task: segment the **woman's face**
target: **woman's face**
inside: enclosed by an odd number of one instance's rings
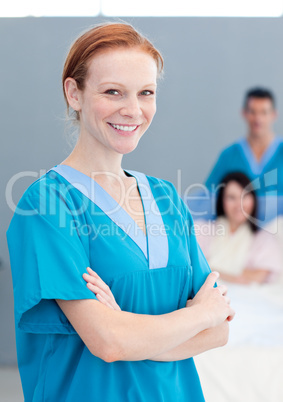
[[[227,218],[234,226],[238,226],[244,222],[248,219],[252,212],[254,207],[254,200],[252,195],[244,190],[242,186],[235,181],[230,181],[226,186],[224,190],[223,202],[223,206],[224,212]]]
[[[149,126],[156,111],[156,91],[157,67],[154,59],[146,53],[136,48],[116,48],[103,51],[92,58],[89,63],[85,87],[82,91],[78,90],[73,94],[78,98],[75,107],[71,105],[75,110],[79,111],[81,135],[100,143],[104,147],[122,154],[130,152],[135,149],[140,139]]]

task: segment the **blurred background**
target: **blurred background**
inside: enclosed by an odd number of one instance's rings
[[[199,1],[197,6],[188,2],[174,1],[167,9],[164,2],[145,1],[139,6],[134,1],[103,1],[81,1],[73,6],[64,2],[22,2],[11,1],[8,5],[0,4],[0,77],[1,87],[0,106],[1,126],[0,169],[1,192],[0,215],[1,219],[0,236],[0,401],[23,401],[17,367],[14,329],[13,292],[6,238],[6,232],[13,213],[11,206],[16,204],[26,188],[46,170],[63,160],[72,149],[72,128],[65,122],[65,107],[61,86],[61,74],[65,57],[72,41],[83,31],[95,24],[106,21],[125,21],[132,24],[150,39],[163,55],[165,60],[165,76],[159,83],[157,99],[157,113],[150,128],[133,154],[124,156],[124,168],[138,170],[173,182],[181,195],[191,184],[201,183],[206,179],[222,148],[246,134],[246,129],[241,116],[241,109],[245,91],[251,87],[260,85],[271,89],[276,95],[279,115],[275,125],[275,133],[282,137],[283,129],[283,56],[282,50],[283,28],[282,18],[283,2],[270,1],[263,6],[254,1],[206,2]],[[5,193],[7,186],[12,186],[12,197],[8,205]]]

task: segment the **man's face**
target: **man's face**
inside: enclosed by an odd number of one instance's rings
[[[243,116],[248,126],[250,134],[259,137],[261,137],[271,132],[273,123],[276,118],[276,112],[270,99],[266,98],[250,98],[247,104],[247,108],[243,110]]]

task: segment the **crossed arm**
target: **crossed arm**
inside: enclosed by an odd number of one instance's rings
[[[81,300],[68,300],[56,299],[58,304],[92,354],[101,358],[107,362],[111,362],[119,360],[140,360],[149,359],[159,361],[171,361],[185,359],[213,348],[226,344],[228,337],[228,322],[233,318],[234,313],[229,304],[229,300],[226,295],[227,290],[224,285],[215,288],[214,284],[218,277],[218,273],[211,273],[203,286],[193,300],[188,301],[186,307],[166,314],[156,315],[137,314],[123,311],[118,306],[110,289],[94,271],[88,269],[89,275],[84,274],[84,278],[87,282],[87,286],[96,294],[98,300],[89,299]]]

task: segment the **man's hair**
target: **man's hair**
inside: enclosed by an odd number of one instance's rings
[[[248,103],[251,98],[265,99],[269,99],[271,102],[274,109],[276,108],[275,96],[274,95],[272,91],[268,89],[260,87],[256,87],[251,89],[246,92],[244,100],[243,108],[246,110],[248,106]]]

